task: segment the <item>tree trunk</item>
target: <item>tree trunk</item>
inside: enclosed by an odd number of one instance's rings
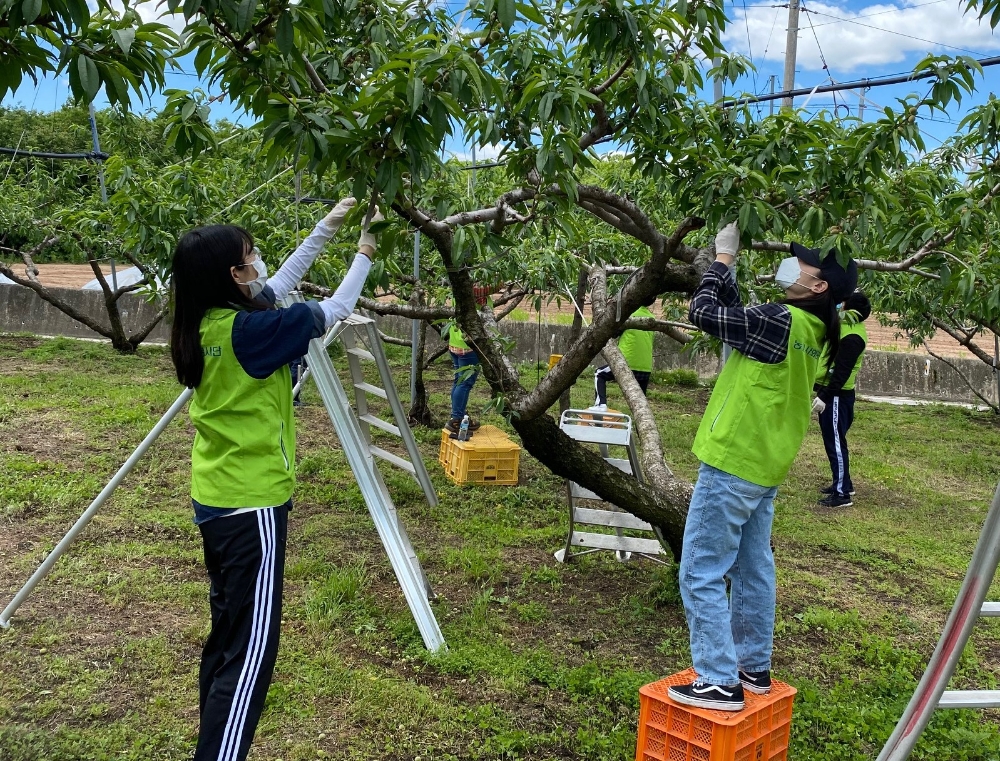
[[[408,414],[410,425],[418,425],[433,426],[433,417],[428,403],[426,389],[423,378],[424,362],[426,347],[427,322],[421,320],[418,331],[418,343],[415,349],[417,360],[415,364],[415,396],[411,401],[411,405]]]

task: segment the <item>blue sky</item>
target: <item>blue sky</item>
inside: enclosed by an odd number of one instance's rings
[[[906,0],[890,3],[875,3],[865,0],[814,2],[806,0],[800,18],[795,86],[803,87],[906,73],[929,52],[968,55],[978,58],[1000,55],[1000,37],[987,25],[964,13],[957,0]],[[726,87],[726,95],[768,92],[773,74],[776,89],[781,90],[788,12],[786,5],[758,0],[725,0],[730,23],[722,39],[730,50],[747,55],[756,66],[756,73]],[[920,121],[930,149],[951,133],[970,105],[984,101],[991,91],[1000,90],[1000,66],[986,69],[978,84],[978,93],[945,116]],[[36,86],[28,80],[14,95],[3,98],[2,106],[19,105],[41,111],[56,109],[67,99],[68,87],[65,77],[44,79]],[[895,99],[928,89],[927,81],[871,89],[866,95],[865,120],[876,118],[880,106],[895,105]],[[836,108],[840,115],[859,116],[859,93],[817,95],[796,99],[796,105],[811,111]],[[212,95],[219,92],[193,75],[193,66],[186,66],[186,71],[169,74],[166,81],[169,88],[189,89],[200,86]],[[250,121],[223,102],[213,104],[213,118],[228,118],[246,124]],[[145,17],[152,19],[157,15],[153,2],[139,8]],[[457,143],[449,148],[458,155],[468,156],[469,148]],[[487,158],[496,151],[489,146],[479,151],[479,156]],[[759,113],[766,116],[771,107],[762,103]],[[153,108],[163,103],[159,97],[152,102]],[[461,4],[448,0],[453,8]]]

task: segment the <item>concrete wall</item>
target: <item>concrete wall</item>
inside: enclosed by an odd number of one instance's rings
[[[978,404],[982,403],[956,372],[945,363],[925,355],[900,352],[868,351],[857,381],[857,391],[862,394],[876,396],[899,396],[930,400]],[[532,362],[536,357],[536,336],[540,338],[537,355],[540,361],[547,362],[550,353],[563,353],[568,345],[569,326],[505,322],[501,324],[505,334],[513,338],[515,343],[511,353],[518,360]],[[677,344],[662,333],[654,338],[654,367],[661,370],[684,368],[694,369],[702,378],[712,377],[720,371],[720,360],[713,356],[693,356],[680,352]],[[992,370],[977,359],[955,359],[951,360],[985,397],[996,403],[997,397],[996,381]],[[399,317],[380,317],[380,329],[389,334],[410,339],[410,321]],[[432,350],[444,346],[436,335],[429,333],[428,341]],[[593,364],[598,366],[604,362],[599,356]]]
[[[45,335],[55,335],[79,338],[103,338],[99,334],[82,325],[39,297],[31,289],[16,285],[0,285],[0,332],[24,332]],[[51,292],[80,311],[91,316],[100,324],[109,325],[103,292],[53,288]],[[158,310],[143,298],[134,294],[125,294],[119,300],[119,308],[126,331],[130,334],[153,318]],[[153,343],[165,343],[169,336],[169,328],[165,321],[161,321],[146,340]]]
[[[942,362],[923,355],[898,352],[868,351],[858,381],[859,393],[876,396],[900,396],[939,401],[981,403],[955,371]],[[67,316],[40,298],[30,289],[14,285],[0,285],[0,332],[21,332],[82,338],[101,338],[97,334]],[[506,335],[514,339],[513,357],[521,361],[547,361],[550,353],[563,353],[568,345],[569,326],[506,322],[502,326]],[[656,334],[654,344],[654,362],[657,369],[691,368],[704,378],[715,376],[719,370],[719,359],[713,356],[690,356],[678,350],[677,344],[662,334]],[[955,359],[954,362],[984,396],[995,402],[997,398],[996,380],[991,369],[976,359]],[[63,299],[106,325],[107,319],[101,292],[64,289],[52,289]],[[156,309],[139,296],[127,294],[121,298],[122,317],[127,329],[134,330],[155,315]],[[382,330],[392,335],[410,338],[410,320],[397,317],[379,318]],[[169,327],[164,320],[154,330],[148,341],[163,344],[169,337]],[[435,334],[429,333],[431,349],[443,346]],[[603,364],[599,356],[593,364]]]

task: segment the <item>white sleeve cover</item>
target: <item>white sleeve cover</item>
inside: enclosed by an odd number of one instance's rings
[[[363,254],[358,253],[345,277],[333,295],[320,301],[319,305],[325,315],[327,330],[336,322],[345,318],[352,314],[372,265],[371,260]]]
[[[268,284],[272,289],[278,301],[282,300],[291,291],[295,289],[327,242],[335,235],[336,229],[329,226],[321,219],[309,235],[288,258],[279,269],[274,276],[268,279]]]

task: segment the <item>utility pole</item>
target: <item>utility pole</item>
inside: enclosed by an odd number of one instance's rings
[[[96,122],[96,114],[93,102],[89,103],[89,122],[91,130],[93,149],[96,154],[101,152]],[[102,162],[97,161],[98,174],[102,203],[106,205],[108,200],[105,180],[105,176]],[[110,258],[112,281],[112,287],[116,293],[118,288],[116,268],[114,258]]]
[[[788,92],[794,89],[797,43],[799,20],[800,0],[789,0],[789,10],[784,67],[783,89]],[[789,109],[793,108],[793,97],[789,96],[782,99],[782,109]]]
[[[714,103],[720,103],[723,97],[723,85],[722,78],[717,75],[714,79]],[[718,67],[721,63],[721,59],[716,57],[713,61],[713,67]]]
[[[770,77],[770,94],[773,95],[775,91],[776,81],[776,75],[772,74]],[[774,99],[771,99],[769,103],[769,116],[774,116]]]

